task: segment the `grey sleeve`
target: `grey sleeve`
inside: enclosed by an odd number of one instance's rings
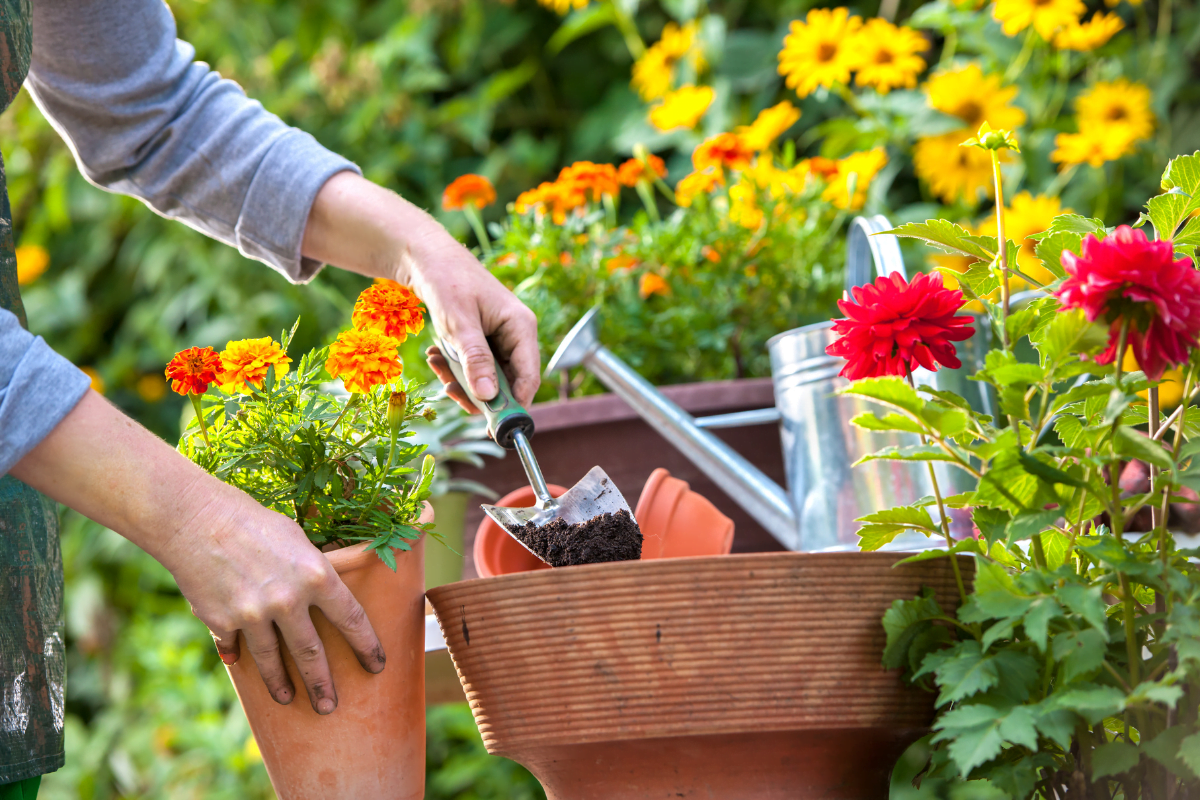
[[[300,256],[301,239],[313,199],[328,178],[343,170],[359,171],[351,162],[326,150],[311,136],[287,125],[246,96],[240,87],[195,60],[192,46],[176,39],[175,21],[163,0],[33,0],[33,56],[26,86],[41,109],[69,145],[84,176],[102,189],[137,196],[162,216],[177,219],[272,266],[296,282],[310,280],[322,265]]]
[[[44,438],[74,408],[91,386],[89,377],[51,349],[41,337],[37,337],[22,328],[16,316],[7,310],[0,309],[0,475],[5,474]]]

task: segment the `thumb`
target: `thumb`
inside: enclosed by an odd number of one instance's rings
[[[482,401],[490,401],[498,394],[498,388],[494,355],[481,329],[476,327],[459,333],[457,337],[459,355],[467,381],[473,394]]]
[[[227,666],[232,666],[240,659],[240,645],[238,631],[222,631],[215,629],[209,629],[222,662]]]

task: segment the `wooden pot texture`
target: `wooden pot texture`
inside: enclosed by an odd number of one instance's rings
[[[424,538],[409,552],[396,552],[397,570],[393,573],[365,543],[324,554],[364,609],[386,653],[386,668],[376,676],[365,671],[339,631],[315,608],[310,613],[324,645],[339,700],[337,709],[331,715],[319,716],[312,708],[295,664],[285,647],[284,660],[298,696],[287,706],[277,704],[269,694],[243,639],[241,659],[228,669],[279,800],[327,800],[331,798],[371,798],[381,800],[420,800],[424,795],[425,757]],[[433,522],[433,509],[427,504],[420,522]]]
[[[901,555],[882,553],[772,553],[611,563],[522,573],[441,586],[428,592],[488,752],[516,760],[535,773],[551,800],[642,800],[679,797],[754,800],[884,800],[891,770],[902,750],[926,732],[934,716],[933,696],[904,685],[899,675],[880,666],[885,637],[880,620],[895,599],[914,597],[923,586],[931,587],[945,610],[958,606],[951,564],[945,558],[894,567]]]
[[[533,445],[547,482],[572,487],[592,466],[602,466],[632,508],[655,468],[666,468],[674,478],[686,481],[692,490],[708,499],[735,524],[733,553],[779,551],[785,549],[720,488],[635,413],[622,399],[610,393],[535,405],[529,410],[537,426]],[[775,406],[771,378],[757,378],[660,387],[663,394],[697,417]],[[778,423],[712,431],[783,487],[786,483]],[[485,466],[478,469],[463,465],[454,465],[454,476],[478,481],[503,496],[529,484],[515,453],[501,458],[485,457]],[[473,560],[474,535],[485,516],[478,505],[485,500],[475,496],[467,507],[464,578],[480,577]]]

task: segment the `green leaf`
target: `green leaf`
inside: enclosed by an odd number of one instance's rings
[[[999,755],[1005,741],[1000,731],[1004,711],[985,704],[968,704],[943,713],[937,720],[934,728],[939,732],[933,737],[932,742],[949,741],[948,752],[962,775],[969,775],[972,770]]]
[[[883,616],[882,623],[886,636],[886,644],[883,654],[883,663],[886,668],[893,669],[899,668],[908,663],[908,649],[919,634],[930,625],[929,620],[942,616],[942,612],[936,600],[932,589],[923,588],[918,596],[912,600],[896,600]]]
[[[979,506],[972,510],[972,520],[990,546],[1004,538],[1006,529],[1011,517],[1009,513],[1003,510]]]
[[[1178,758],[1190,769],[1194,777],[1200,777],[1200,733],[1196,733],[1182,739],[1177,753]]]
[[[1126,426],[1119,426],[1114,433],[1113,439],[1115,452],[1120,455],[1130,458],[1140,460],[1164,469],[1170,469],[1174,466],[1171,457],[1162,445]]]
[[[1052,656],[1061,663],[1063,671],[1063,680],[1069,683],[1079,676],[1088,674],[1100,668],[1105,658],[1106,650],[1106,638],[1103,633],[1094,629],[1090,629],[1081,632],[1067,631],[1054,636],[1052,642]]]
[[[901,378],[893,376],[875,378],[867,378],[855,381],[839,393],[864,397],[884,405],[891,406],[918,416],[925,404],[914,388]]]
[[[608,3],[593,4],[580,11],[574,11],[568,16],[551,37],[546,45],[547,55],[556,55],[572,42],[594,31],[615,23],[616,15],[613,5]]]
[[[1058,509],[1051,509],[1047,510],[1023,511],[1012,518],[1005,531],[1006,543],[1011,544],[1017,541],[1023,540],[1043,531],[1062,516],[1062,511]]]
[[[1177,726],[1165,729],[1149,743],[1143,742],[1140,749],[1147,755],[1167,768],[1178,777],[1186,781],[1195,780],[1192,771],[1188,764],[1179,758],[1182,743],[1188,732],[1188,728]]]
[[[1061,214],[1053,220],[1050,228],[1040,234],[1036,234],[1030,238],[1043,239],[1055,233],[1075,233],[1080,235],[1095,234],[1101,239],[1105,238],[1106,230],[1102,221],[1095,218],[1088,218],[1075,214]]]
[[[996,258],[997,248],[997,241],[994,237],[975,236],[956,224],[943,219],[930,219],[923,223],[909,223],[887,232],[898,236],[919,239],[948,253],[975,257],[983,261],[990,262]]]
[[[1048,325],[1038,329],[1030,338],[1039,353],[1042,365],[1050,375],[1056,366],[1068,359],[1088,354],[1106,344],[1108,337],[1108,330],[1102,325],[1088,321],[1083,311],[1078,309],[1072,309],[1055,313]]]
[[[891,523],[905,527],[935,530],[935,524],[926,508],[919,506],[900,506],[873,513],[855,520],[866,523]]]
[[[864,456],[853,464],[854,466],[874,460],[919,461],[939,461],[957,463],[955,459],[941,448],[933,445],[913,445],[911,446],[887,446],[874,453]]]
[[[1068,485],[1079,488],[1087,488],[1087,484],[1082,479],[1074,477],[1044,461],[1023,451],[1019,451],[1019,458],[1022,465],[1027,471],[1052,483]]]
[[[1126,742],[1115,741],[1097,746],[1092,755],[1092,779],[1095,780],[1127,772],[1137,765],[1140,757],[1140,753],[1137,747]]]
[[[1055,599],[1047,597],[1041,597],[1031,603],[1024,619],[1024,628],[1027,635],[1038,647],[1040,651],[1045,652],[1048,638],[1048,628],[1050,621],[1062,617],[1062,608]]]
[[[1107,607],[1103,600],[1101,587],[1097,585],[1087,585],[1075,583],[1069,583],[1055,589],[1055,594],[1059,600],[1075,613],[1080,615],[1095,629],[1107,635],[1107,620],[1106,611]]]
[[[1091,724],[1099,722],[1105,718],[1119,713],[1125,709],[1125,696],[1119,689],[1109,686],[1094,686],[1087,688],[1079,688],[1056,692],[1049,700],[1050,707],[1074,712]]]
[[[967,622],[981,622],[990,619],[1019,618],[1025,614],[1032,602],[1031,598],[1018,590],[1012,577],[1004,567],[992,561],[980,559],[977,563],[973,594],[971,598],[973,604],[960,610],[960,618]]]
[[[1061,262],[1062,255],[1066,250],[1078,255],[1081,251],[1082,236],[1078,233],[1061,231],[1050,233],[1035,244],[1035,254],[1041,261],[1044,267],[1057,278],[1065,278],[1065,272]]]
[[[992,657],[984,655],[979,642],[971,640],[959,643],[951,652],[951,656],[941,663],[936,672],[938,683],[941,689],[937,702],[939,706],[959,701],[992,688],[999,682],[999,673]]]
[[[981,646],[985,652],[990,649],[991,645],[999,640],[1011,638],[1015,625],[1015,620],[1008,619],[992,625],[985,631],[981,639]]]
[[[905,530],[905,526],[892,524],[869,524],[861,527],[857,532],[859,539],[859,549],[868,552],[875,551],[892,542],[898,534]]]
[[[880,431],[901,431],[920,434],[926,432],[922,426],[910,418],[896,413],[888,413],[880,417],[870,412],[864,412],[851,419],[851,424],[864,429]]]
[[[948,800],[1010,800],[1011,794],[993,785],[985,779],[977,779],[951,785],[948,791]]]
[[[1161,180],[1161,186],[1166,194],[1153,198],[1147,205],[1149,215],[1159,239],[1169,239],[1173,237],[1180,222],[1200,206],[1200,150],[1190,155],[1179,156],[1169,162]]]

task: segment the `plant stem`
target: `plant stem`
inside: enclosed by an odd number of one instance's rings
[[[1159,7],[1159,15],[1156,36],[1156,40],[1150,64],[1150,74],[1155,75],[1160,74],[1167,54],[1172,26],[1173,5],[1172,0],[1160,0]]]
[[[335,420],[330,430],[331,435],[335,432],[338,426],[350,408],[356,406],[359,401],[359,393],[352,393],[346,404]]]
[[[1035,29],[1031,26],[1028,30],[1020,52],[1017,57],[1010,65],[1004,76],[1004,83],[1011,83],[1021,74],[1028,63],[1032,54],[1035,37]]]
[[[201,408],[200,395],[192,393],[188,394],[193,406],[203,439],[207,447],[211,447],[211,443],[207,431],[203,413]]]
[[[1123,614],[1124,618],[1123,622],[1127,642],[1126,646],[1131,686],[1136,687],[1140,681],[1140,653],[1138,652],[1135,625],[1135,617],[1134,598],[1126,573],[1118,573],[1122,594]]]
[[[939,60],[938,68],[944,68],[948,66],[956,53],[958,40],[957,28],[952,26],[943,31],[944,37],[943,51]]]
[[[1078,168],[1079,164],[1072,164],[1059,172],[1046,190],[1045,195],[1049,197],[1057,197],[1070,181]]]
[[[478,210],[472,204],[468,203],[463,206],[463,211],[476,236],[485,257],[490,259],[492,255],[491,244],[481,217]]]
[[[393,463],[396,446],[396,434],[392,433],[387,464],[385,468],[382,472],[378,483],[369,502],[364,508],[356,521],[356,524],[361,523],[367,512],[374,507]]]
[[[631,56],[635,60],[639,59],[646,51],[646,47],[634,22],[618,3],[611,0],[609,4],[613,12],[615,25],[620,33]]]
[[[636,183],[635,188],[647,212],[648,217],[655,223],[661,222],[661,218],[654,198],[651,184],[644,180],[640,180]]]
[[[1001,268],[1001,292],[1002,304],[1001,335],[1002,346],[1005,351],[1010,351],[1010,344],[1008,339],[1007,322],[1010,306],[1010,296],[1008,260],[1004,220],[1005,203],[998,151],[991,149],[990,153],[993,169],[993,174],[996,193],[997,235],[998,252]]]

